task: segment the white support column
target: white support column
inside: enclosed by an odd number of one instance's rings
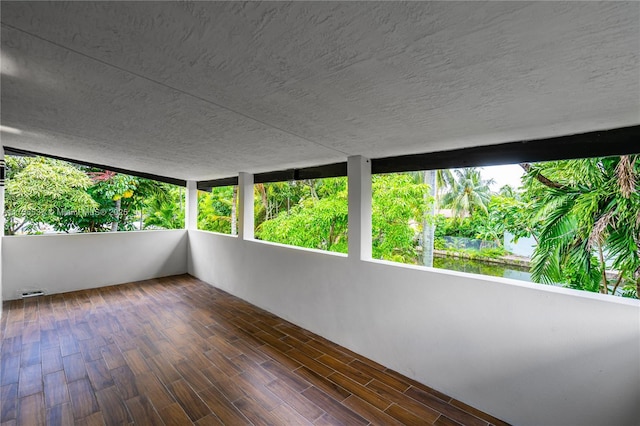
[[[198,205],[197,196],[197,181],[187,181],[185,203],[185,229],[190,230],[196,230],[197,228]]]
[[[0,172],[0,236],[4,236],[4,225],[5,221],[4,210],[5,206],[4,199],[5,175],[6,171],[6,167],[4,153],[4,149],[2,145],[0,145],[0,168],[2,169]]]
[[[372,197],[371,164],[370,159],[360,156],[350,156],[347,161],[348,187],[348,257],[357,260],[369,260],[372,256],[372,219],[371,215]]]
[[[2,241],[4,234],[4,224],[5,220],[4,213],[5,206],[4,197],[5,173],[6,169],[4,153],[4,149],[2,145],[0,145],[0,211],[0,319],[2,315],[2,274],[3,270],[2,259]]]
[[[254,239],[254,178],[253,174],[242,172],[240,171],[238,181],[238,197],[239,201],[238,212],[238,237],[243,240],[250,240]]]

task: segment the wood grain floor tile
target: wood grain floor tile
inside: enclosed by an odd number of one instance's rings
[[[205,354],[213,363],[217,367],[226,374],[231,377],[236,376],[244,371],[218,351],[214,349],[211,350],[206,352]]]
[[[155,375],[161,380],[165,383],[170,383],[176,381],[182,377],[180,374],[166,358],[161,354],[154,356],[147,359],[148,364]]]
[[[313,359],[316,359],[321,356],[326,354],[321,351],[293,337],[287,335],[279,340],[283,342],[298,350]]]
[[[31,426],[44,425],[46,418],[46,413],[43,394],[41,393],[32,394],[20,399],[18,407],[16,422],[17,425]]]
[[[256,380],[262,384],[265,385],[275,380],[275,377],[267,370],[253,361],[243,354],[238,357],[234,358],[232,361],[242,369],[245,375],[251,376],[252,380]]]
[[[305,425],[424,424],[485,426],[489,424],[502,426],[506,423],[396,372],[187,275],[114,286],[3,303],[4,313],[0,321],[1,340],[0,353],[0,425],[147,425]]]
[[[270,334],[263,331],[260,331],[254,335],[261,341],[271,346],[276,349],[280,352],[286,352],[292,349],[293,347],[279,339]]]
[[[51,408],[47,409],[46,414],[46,422],[47,426],[64,426],[73,425],[74,423],[72,408],[70,402],[65,404],[57,405]]]
[[[333,381],[329,380],[313,370],[303,366],[296,370],[294,372],[315,386],[327,393],[336,400],[341,401],[352,394]]]
[[[375,392],[383,398],[383,399],[391,401],[402,408],[407,410],[428,422],[433,423],[436,419],[441,414],[431,408],[419,403],[411,398],[407,399],[405,395],[381,382],[374,380],[366,386]]]
[[[158,349],[153,341],[146,335],[144,335],[139,337],[136,341],[137,346],[141,353],[145,359],[158,355],[162,352]]]
[[[112,386],[113,387],[106,388],[96,392],[96,398],[104,418],[106,424],[110,425],[123,424],[128,424],[131,420],[128,414],[128,411],[116,387]]]
[[[190,385],[196,392],[198,392],[212,386],[212,384],[203,374],[203,373],[194,368],[188,361],[185,361],[175,364],[175,368],[180,374]]]
[[[59,347],[50,347],[42,350],[42,373],[47,374],[64,369],[63,368],[62,358]]]
[[[342,351],[341,351],[339,346],[331,343],[327,342],[323,339],[321,340],[313,339],[309,341],[308,340],[307,345],[312,347],[326,354],[327,354],[340,361],[347,364],[354,360],[353,356],[349,355]]]
[[[285,383],[280,380],[276,380],[266,386],[270,391],[277,396],[308,421],[313,422],[325,413],[325,412],[312,402],[302,396],[299,391],[296,391],[288,387]]]
[[[160,411],[160,416],[166,426],[182,426],[187,425],[192,423],[189,417],[184,410],[180,404],[175,403],[166,407]]]
[[[302,392],[301,394],[332,416],[340,421],[345,425],[366,425],[369,423],[366,419],[354,412],[331,397],[327,394],[317,388],[312,386],[312,387]]]
[[[225,426],[225,424],[214,414],[209,414],[208,416],[204,417],[193,424],[197,426]]]
[[[41,363],[41,356],[40,345],[39,340],[38,342],[28,343],[22,345],[21,357],[21,361],[20,363],[21,367],[31,366]]]
[[[66,379],[64,371],[56,371],[58,372],[51,373],[44,376],[44,388],[45,404],[47,408],[51,408],[57,405],[70,402]]]
[[[450,404],[459,408],[473,415],[486,421],[492,425],[497,426],[507,426],[509,425],[505,422],[479,410],[464,403],[458,400],[452,399]]]
[[[63,334],[59,336],[61,354],[63,357],[80,352],[80,349],[74,336],[70,334]]]
[[[267,426],[276,425],[279,423],[277,418],[270,412],[250,398],[242,398],[233,403],[245,417],[249,419],[250,423],[256,426]]]
[[[259,380],[254,378],[246,373],[243,373],[235,377],[234,380],[237,385],[249,399],[256,402],[267,410],[270,411],[282,402],[282,401],[267,389],[264,383]]]
[[[136,375],[151,371],[140,351],[136,349],[126,350],[128,351],[123,352],[123,356],[129,367],[135,376]]]
[[[416,388],[411,387],[404,393],[419,402],[433,409],[452,420],[454,420],[462,424],[473,426],[487,426],[488,422],[466,412],[459,408],[449,404],[437,398],[431,394]]]
[[[354,395],[351,395],[343,401],[343,404],[348,407],[353,411],[358,413],[373,425],[396,426],[401,426],[403,423],[387,414],[365,401]]]
[[[384,412],[401,422],[402,424],[412,426],[421,426],[431,424],[433,424],[439,416],[439,414],[437,415],[424,418],[420,415],[405,409],[403,407],[393,404]]]
[[[67,384],[68,388],[69,394],[71,400],[74,419],[79,420],[99,411],[99,409],[95,395],[88,379],[81,379]]]
[[[23,344],[34,343],[40,341],[40,326],[38,322],[26,322],[22,331],[22,340]]]
[[[5,385],[13,383],[18,383],[19,378],[20,374],[20,354],[9,356],[2,356],[0,363],[1,370],[0,371],[0,384]]]
[[[153,373],[148,372],[135,377],[135,381],[137,389],[140,389],[157,410],[160,410],[178,401],[171,395],[167,389]]]
[[[219,377],[216,381],[212,381],[214,384],[214,386],[221,390],[229,401],[233,402],[245,396],[245,392],[240,388],[235,380],[226,376]]]
[[[88,378],[88,376],[84,361],[82,355],[79,353],[75,353],[75,354],[64,356],[62,360],[63,360],[64,371],[68,382],[72,382],[84,378]]]
[[[266,343],[258,348],[259,351],[267,356],[276,362],[280,365],[292,371],[300,367],[301,365],[299,362],[289,357],[284,353]]]
[[[88,376],[94,390],[100,390],[114,385],[115,384],[106,363],[103,358],[101,358],[95,361],[85,363],[86,368]]]
[[[409,388],[408,384],[384,373],[357,359],[352,361],[349,365],[367,375],[371,377],[400,392],[404,392]]]
[[[23,367],[20,370],[18,386],[18,394],[19,398],[43,391],[43,382],[41,364],[36,364]]]
[[[2,342],[2,348],[0,352],[2,356],[18,355],[22,349],[22,335],[16,335],[10,338],[5,332]],[[4,315],[3,318],[7,318]]]
[[[101,350],[103,358],[107,365],[110,370],[112,370],[126,365],[126,361],[123,356],[122,353],[115,343],[104,346]]]
[[[105,421],[103,415],[100,411],[98,411],[82,419],[75,420],[75,425],[80,426],[105,426]]]
[[[318,361],[326,365],[336,371],[356,382],[362,385],[365,385],[374,379],[371,375],[367,374],[361,370],[352,366],[346,364],[330,356],[325,354],[317,358],[317,362]]]
[[[291,407],[287,404],[282,404],[277,407],[271,411],[271,414],[279,420],[279,424],[290,425],[310,426],[314,424],[313,423],[301,415]]]
[[[225,424],[233,425],[236,424],[247,424],[248,420],[227,398],[219,389],[213,386],[207,389],[206,389],[199,393],[200,396],[213,413]]]
[[[169,385],[169,390],[173,396],[184,410],[192,421],[196,421],[203,417],[207,416],[210,412],[209,408],[207,406],[197,394],[184,380],[181,379]]]
[[[268,361],[261,364],[262,368],[270,372],[273,376],[278,378],[278,381],[284,382],[289,387],[297,392],[301,392],[311,386],[309,382],[280,364],[274,361]]]
[[[126,400],[134,397],[139,395],[139,392],[135,382],[135,376],[127,364],[126,365],[110,370],[110,373],[118,389],[122,396],[122,398]]]
[[[164,424],[154,406],[146,396],[140,396],[129,399],[125,402],[133,419],[133,422],[137,425],[159,426],[163,426]]]
[[[0,387],[0,423],[8,422],[9,420],[16,419],[17,414],[18,392],[18,383],[12,383],[7,385]]]
[[[309,369],[325,377],[327,377],[335,371],[333,369],[317,361],[296,349],[293,349],[287,352],[287,356],[297,361]]]
[[[460,426],[461,424],[443,415],[440,415],[436,421],[434,422],[434,426]]]
[[[337,384],[342,388],[364,400],[375,407],[383,411],[391,405],[391,401],[385,398],[373,390],[372,390],[353,381],[340,373],[336,372],[328,377],[329,380]]]
[[[284,323],[277,326],[276,328],[282,332],[304,343],[306,343],[312,340],[312,336],[304,330],[292,324],[288,323]]]

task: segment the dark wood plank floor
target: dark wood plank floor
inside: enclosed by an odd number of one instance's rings
[[[131,424],[142,425],[281,425],[362,425],[373,424],[500,425],[504,423],[462,403],[189,276],[188,275],[17,301],[5,302],[2,320],[0,424],[5,425],[103,425]]]

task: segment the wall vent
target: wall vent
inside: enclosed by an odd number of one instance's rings
[[[44,291],[40,290],[34,290],[30,291],[26,291],[21,293],[21,297],[23,298],[27,298],[41,296],[45,294]]]

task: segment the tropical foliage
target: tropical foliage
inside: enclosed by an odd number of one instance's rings
[[[282,210],[273,218],[259,223],[256,230],[256,236],[261,239],[304,247],[347,253],[347,226],[348,220],[347,183],[345,178],[331,178],[333,179],[312,180],[296,184],[297,188],[290,188],[282,192],[288,197],[293,197],[299,201],[292,207],[289,200],[288,208]],[[285,197],[281,196],[270,202],[272,206],[280,204],[284,207]],[[290,189],[297,189],[302,186],[307,188],[295,191]],[[268,189],[274,189],[271,184]]]
[[[5,193],[5,234],[12,235],[18,232],[31,233],[36,233],[41,225],[48,224],[56,231],[67,232],[71,227],[68,218],[75,215],[89,215],[94,213],[99,205],[87,191],[92,185],[91,179],[79,169],[61,161],[38,158],[13,157],[7,156],[6,160],[7,166],[7,183]]]
[[[297,182],[298,191],[285,191],[288,196],[298,200],[294,206],[280,211],[276,217],[260,222],[256,230],[256,235],[259,239],[305,247],[346,253],[348,244],[347,236],[348,212],[346,178],[331,178]],[[390,175],[374,175],[372,185],[373,198],[372,203],[373,218],[372,223],[372,254],[374,258],[415,263],[419,254],[417,237],[427,205],[432,200],[426,195],[429,188],[409,175]],[[276,204],[285,200],[282,196],[271,202],[267,196],[268,203]]]
[[[483,178],[482,169],[474,168],[372,176],[372,254],[374,258],[424,265],[436,248],[439,256],[453,249],[471,258],[501,257],[506,253],[502,241],[506,232],[517,238],[532,237],[537,243],[531,262],[531,276],[534,281],[602,293],[636,297],[640,291],[640,162],[637,155],[523,164],[522,187],[504,186],[494,193],[490,188],[492,181]],[[182,228],[184,223],[184,188],[107,171],[77,166],[54,160],[39,158],[7,157],[6,217],[5,234],[38,233],[45,229],[61,232],[100,232],[121,230]],[[255,185],[254,201],[256,237],[263,240],[317,249],[346,253],[348,245],[348,198],[346,177],[260,184]],[[198,227],[205,230],[236,234],[238,187],[229,186],[198,194]],[[480,240],[484,243],[475,251],[448,247],[445,238]]]
[[[7,156],[7,183],[5,197],[5,233],[10,236],[16,233],[37,234],[49,229],[56,232],[99,232],[141,229],[147,227],[167,229],[183,227],[184,217],[181,200],[180,189],[171,185],[118,173],[73,165],[66,162],[39,157],[17,157]]]
[[[209,192],[199,192],[198,201],[198,229],[222,233],[235,235],[237,223],[236,213],[237,203],[237,186],[215,187]]]
[[[487,207],[491,197],[490,185],[494,182],[491,180],[486,180],[482,179],[480,170],[476,168],[466,168],[464,169],[454,169],[454,177],[450,182],[450,186],[442,199],[442,205],[451,208],[455,216],[460,218],[471,216],[476,209],[488,213]]]
[[[640,193],[638,189],[640,166],[637,155],[552,162],[524,166],[527,170],[525,185],[530,198],[534,221],[539,225],[538,243],[532,261],[532,276],[535,281],[546,283],[566,283],[571,287],[608,294],[613,293],[621,286],[627,294],[640,295]],[[617,272],[609,274],[608,269]]]

